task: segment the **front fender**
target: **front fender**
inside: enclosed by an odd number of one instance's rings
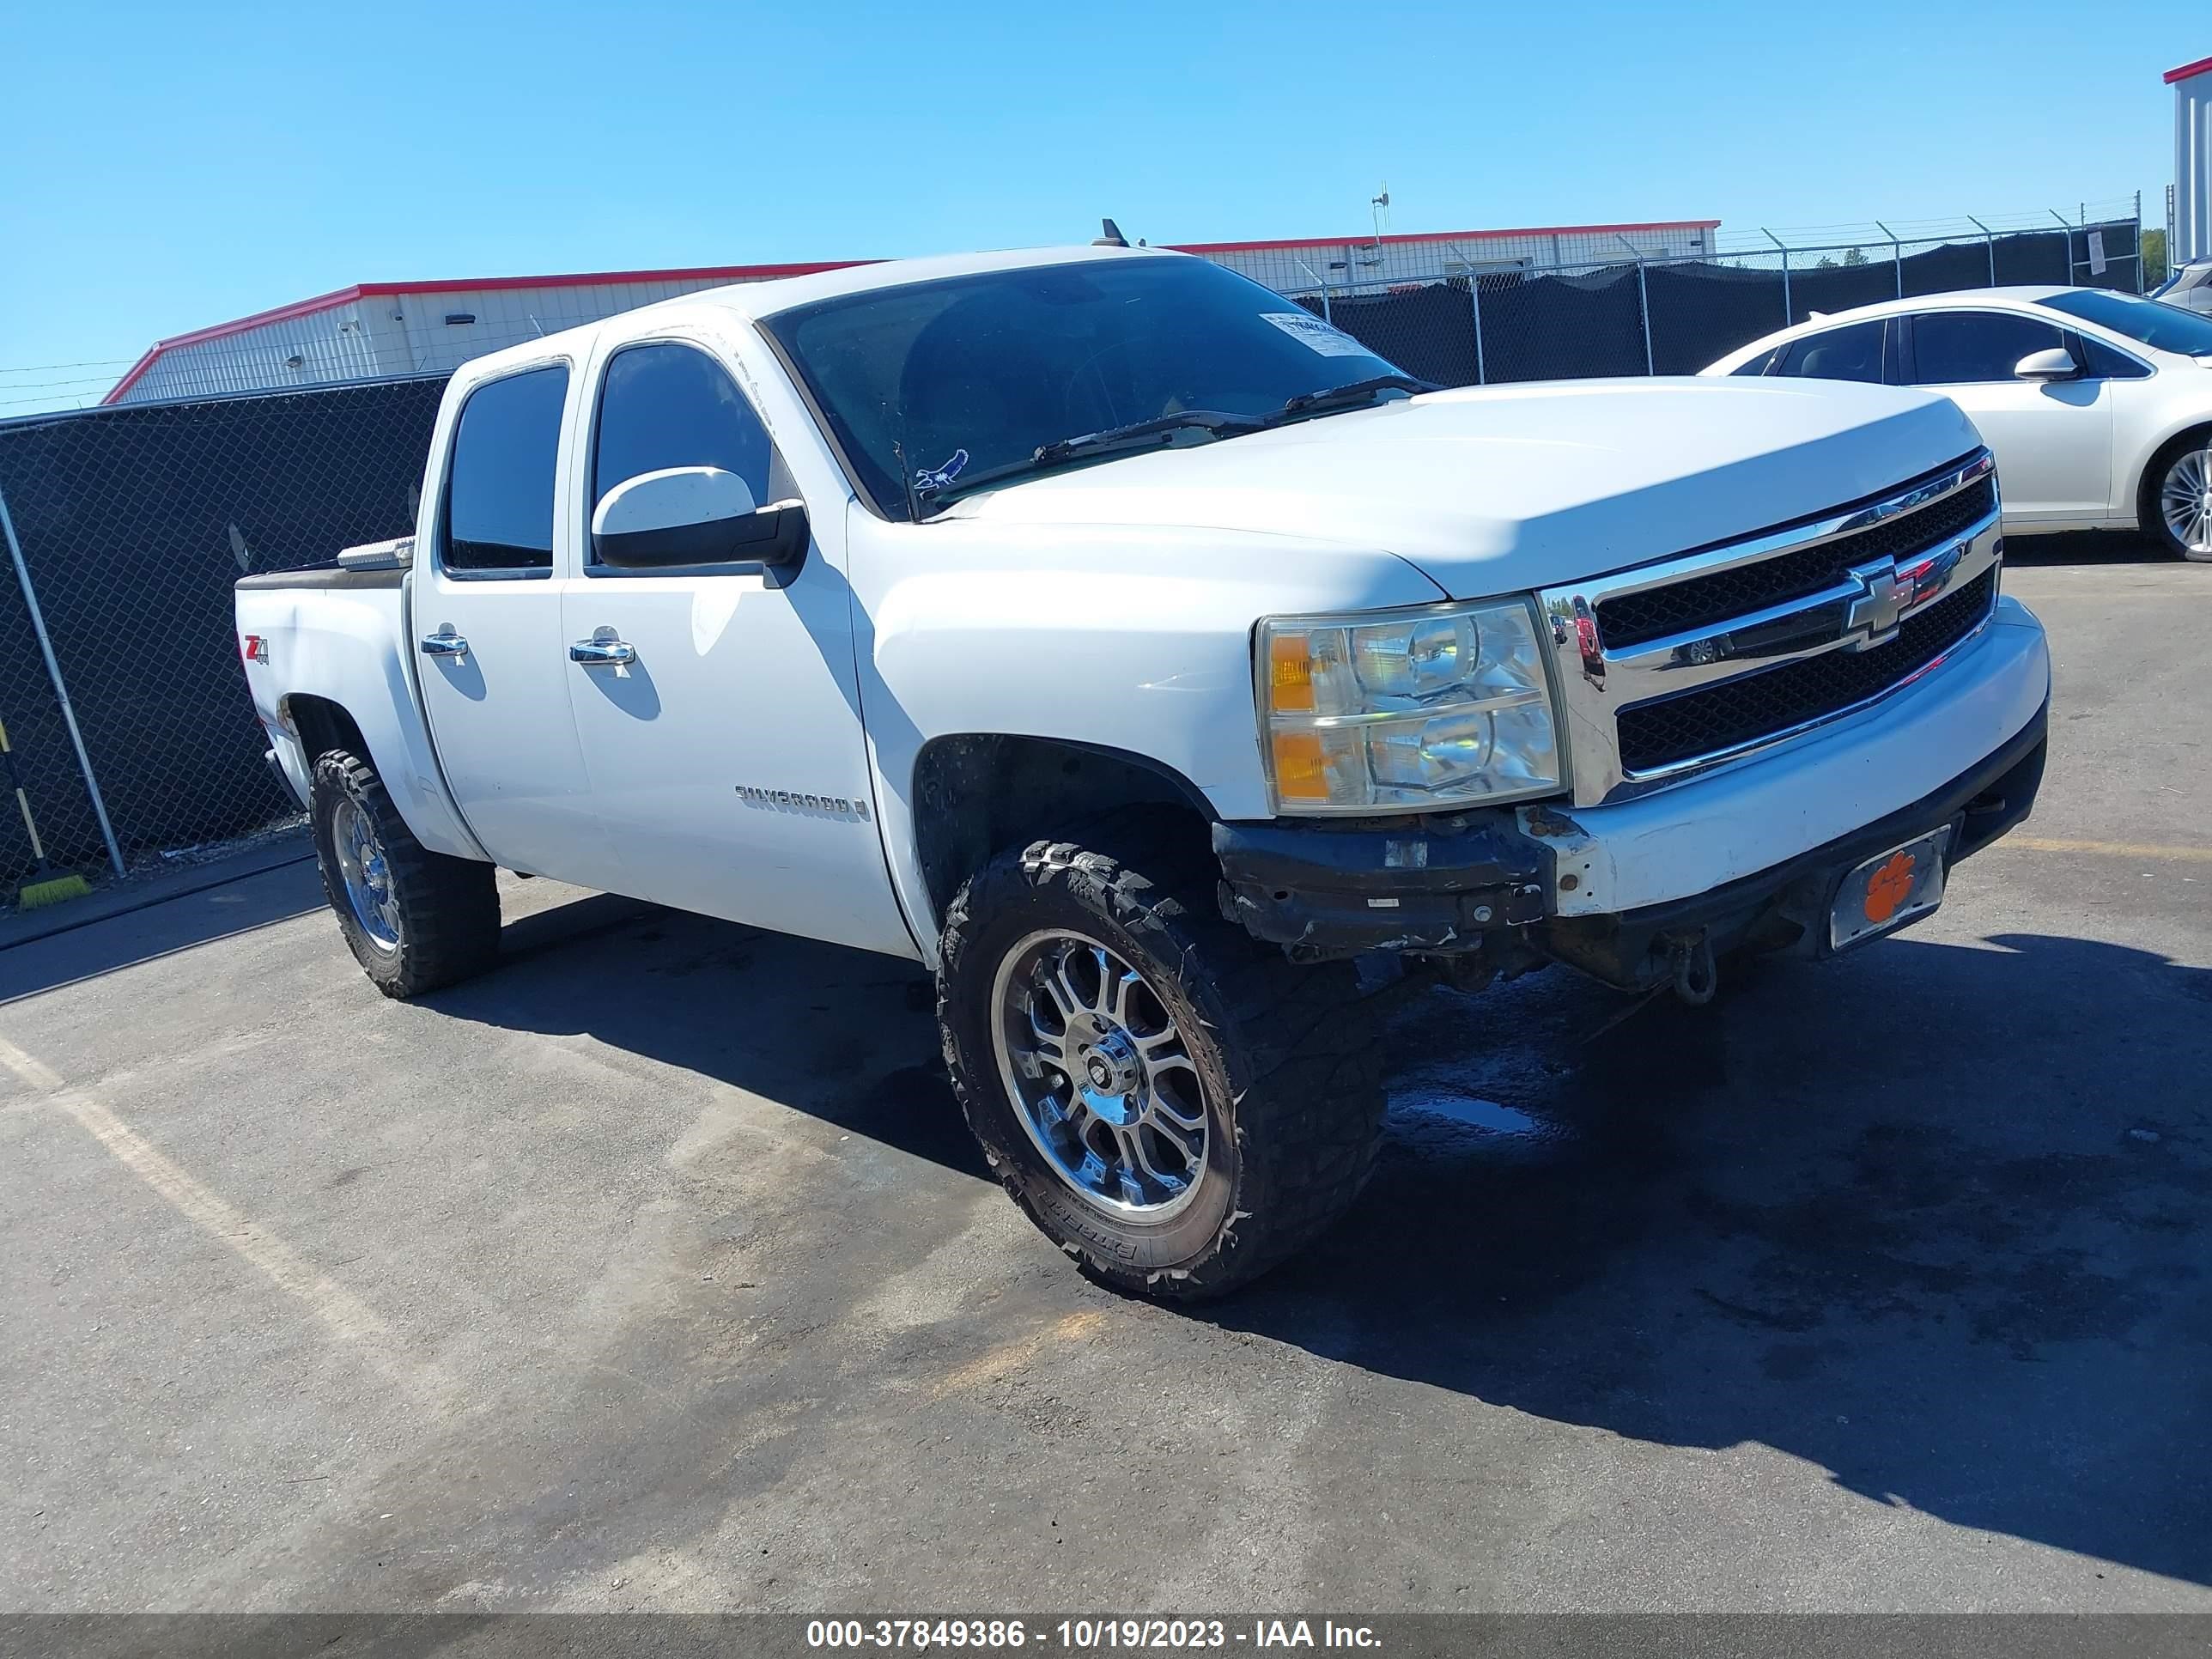
[[[1255,714],[1251,638],[1263,615],[1376,609],[1433,602],[1445,596],[1434,582],[1395,555],[1276,535],[1098,526],[1038,527],[955,521],[887,525],[854,507],[849,536],[861,696],[887,856],[895,888],[926,953],[933,955],[935,927],[916,849],[915,769],[923,746],[939,736],[992,734],[1051,739],[1140,758],[1188,782],[1218,818],[1258,820],[1271,815]]]

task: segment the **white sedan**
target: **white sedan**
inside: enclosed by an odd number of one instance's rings
[[[1705,375],[1778,375],[1920,386],[1947,395],[1967,414],[1997,459],[2006,531],[2024,533],[2081,529],[2138,529],[2179,556],[2212,562],[2212,317],[2104,289],[2017,286],[1905,298],[1820,317],[1744,346],[1701,371]]]

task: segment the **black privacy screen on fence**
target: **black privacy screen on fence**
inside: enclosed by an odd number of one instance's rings
[[[407,533],[443,380],[441,377],[190,403],[115,408],[0,425],[0,483],[89,757],[125,857],[249,832],[294,809],[260,759],[266,744],[247,700],[232,619],[232,584],[240,574],[328,562],[342,546]],[[0,596],[0,707],[52,855],[88,868],[105,863],[103,844],[13,573]],[[0,876],[12,880],[31,866],[28,842],[12,809],[0,823]]]
[[[1491,272],[1396,286],[1386,294],[1298,301],[1407,372],[1446,386],[1645,374],[1691,374],[1733,349],[1817,313],[1834,313],[1889,299],[1992,285],[2046,283],[2135,289],[2136,224],[2124,221],[2097,227],[2107,269],[2092,274],[2086,230],[1999,235],[1989,242],[1952,243],[1893,258],[1887,247],[1875,246],[1821,265],[1802,253],[1787,274],[1778,264],[1621,264],[1577,273]]]

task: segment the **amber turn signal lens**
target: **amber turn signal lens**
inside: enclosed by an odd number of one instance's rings
[[[1278,713],[1311,713],[1316,707],[1311,661],[1306,638],[1301,634],[1275,634],[1269,638],[1269,681],[1273,711]]]
[[[1321,735],[1315,731],[1287,730],[1272,733],[1273,767],[1277,795],[1283,800],[1326,801],[1329,795]]]

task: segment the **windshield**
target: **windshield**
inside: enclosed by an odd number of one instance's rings
[[[2212,318],[2161,302],[2098,290],[2075,290],[2045,299],[2040,304],[2105,327],[2157,349],[2189,356],[2212,354]]]
[[[811,392],[872,505],[885,517],[908,517],[905,475],[922,480],[924,495],[953,488],[961,477],[1030,460],[1041,447],[1186,411],[1272,416],[1294,397],[1394,373],[1393,367],[1289,299],[1194,257],[1095,260],[1004,270],[873,290],[813,303],[763,319]],[[1188,441],[1211,441],[1205,428],[1190,428]]]

